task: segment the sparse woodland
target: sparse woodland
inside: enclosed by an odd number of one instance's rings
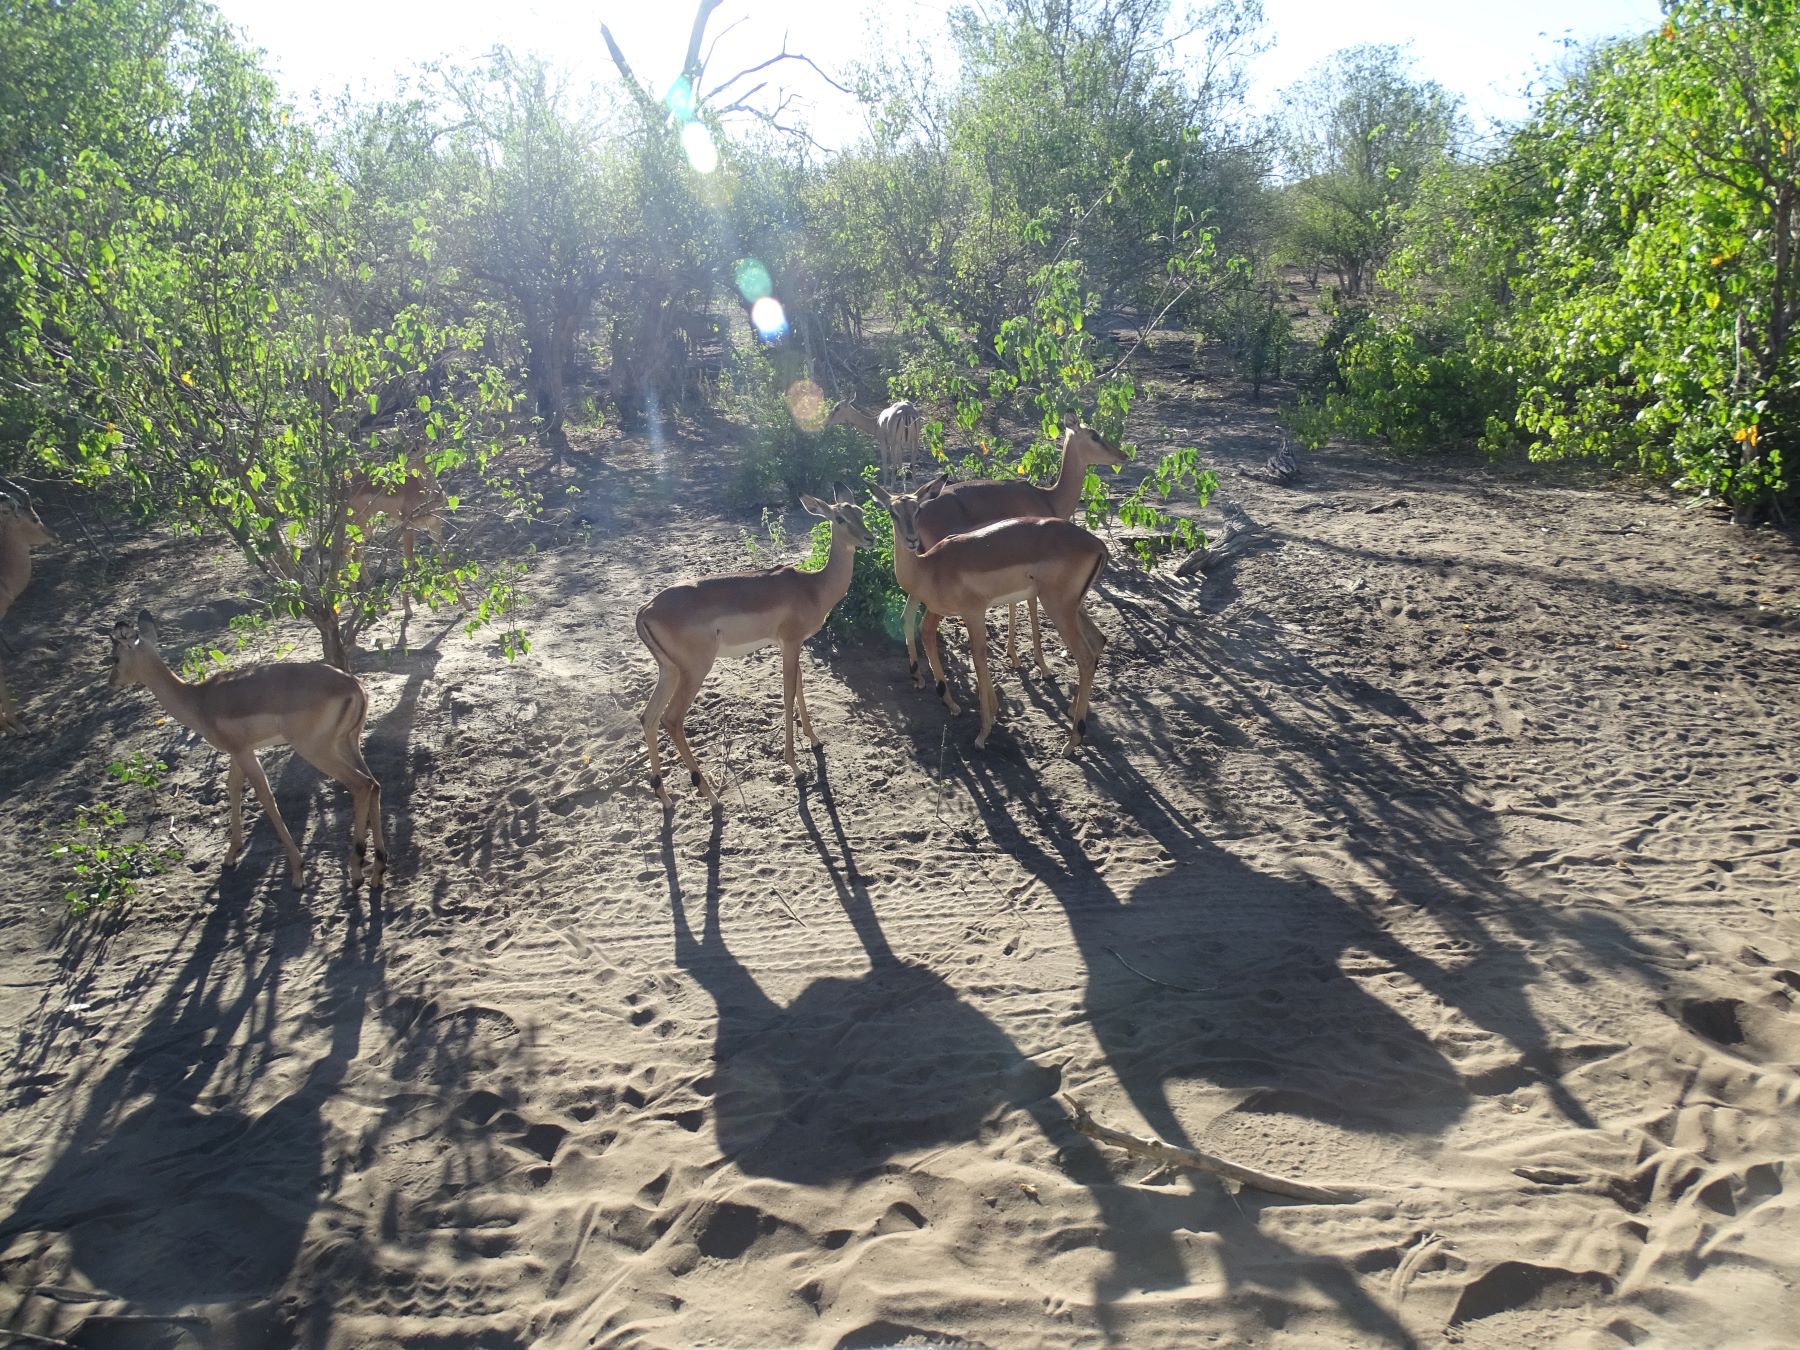
[[[821,70],[798,40],[739,70],[712,60],[730,6],[697,0],[679,77],[602,31],[610,67],[577,72],[520,50],[421,63],[388,98],[289,104],[257,53],[202,0],[0,0],[0,987],[0,1341],[53,1345],[1360,1344],[1780,1344],[1793,1324],[1797,1131],[1800,686],[1800,18],[1789,0],[1669,0],[1655,30],[1565,54],[1518,125],[1484,129],[1394,46],[1345,49],[1253,115],[1245,63],[1273,35],[1256,0],[1014,0],[952,8],[935,43],[873,30],[862,62]],[[1074,512],[921,564],[959,483]],[[853,93],[864,123],[843,149],[823,149],[799,116],[808,88]],[[1022,597],[1044,647],[1015,669],[986,628]],[[916,656],[903,577],[938,607]],[[1006,548],[1009,573],[978,591],[962,584]],[[1074,560],[1045,583],[1040,538]]]

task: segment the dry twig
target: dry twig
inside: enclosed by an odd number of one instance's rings
[[[1174,1146],[1159,1140],[1142,1138],[1100,1125],[1070,1093],[1062,1093],[1059,1098],[1070,1113],[1075,1130],[1085,1136],[1166,1165],[1207,1172],[1268,1192],[1315,1203],[1348,1203],[1362,1199],[1360,1194],[1343,1188],[1315,1186],[1287,1179],[1196,1150]]]

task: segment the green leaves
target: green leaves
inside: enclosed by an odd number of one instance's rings
[[[386,431],[399,478],[406,472],[399,440],[415,436],[437,448],[436,471],[491,462],[493,420],[511,407],[513,377],[482,356],[490,333],[485,319],[446,312],[425,280],[428,266],[377,229],[379,174],[353,184],[340,176],[309,128],[286,112],[267,77],[211,11],[174,0],[149,0],[140,8],[74,0],[67,6],[34,8],[25,22],[84,53],[91,69],[69,62],[44,71],[46,102],[64,108],[70,127],[37,126],[43,165],[21,171],[35,186],[30,195],[0,194],[0,251],[19,260],[16,283],[0,292],[20,316],[6,358],[13,385],[34,391],[33,453],[81,481],[126,480],[139,508],[186,530],[219,530],[238,544],[284,610],[314,620],[330,659],[346,659],[348,644],[398,596],[401,580],[384,554],[373,569],[354,559],[344,497],[384,425],[406,410],[417,426]],[[446,558],[412,569],[407,588],[436,595],[461,564]],[[402,232],[410,239],[419,218],[409,204]],[[152,18],[143,31],[106,20]],[[81,149],[57,142],[79,128]]]

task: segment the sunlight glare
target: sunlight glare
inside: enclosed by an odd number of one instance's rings
[[[772,294],[773,287],[770,274],[766,266],[754,258],[740,259],[735,268],[735,281],[737,288],[745,303],[751,304]]]
[[[820,386],[808,379],[802,378],[792,383],[786,390],[786,400],[792,417],[797,426],[810,433],[816,434],[824,429],[827,413],[824,394]]]
[[[694,121],[686,123],[681,129],[680,139],[683,150],[692,168],[698,173],[708,176],[718,168],[719,156],[711,135],[702,123]]]
[[[683,124],[689,123],[694,119],[697,109],[697,99],[694,87],[686,76],[678,76],[664,98],[664,103],[676,121]]]
[[[789,326],[784,310],[779,301],[770,296],[765,296],[755,301],[751,307],[750,314],[751,323],[764,342],[773,343],[788,333]]]

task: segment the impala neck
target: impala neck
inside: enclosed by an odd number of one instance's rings
[[[872,436],[878,433],[878,422],[876,417],[864,411],[853,404],[844,404],[839,410],[838,415],[840,420]]]
[[[1072,439],[1063,451],[1058,477],[1046,490],[1052,505],[1051,515],[1064,519],[1069,518],[1080,504],[1080,497],[1088,466],[1087,461],[1078,454],[1076,441]]]
[[[141,673],[141,681],[163,707],[166,712],[191,730],[200,732],[197,690],[197,686],[182,679],[172,671],[154,648],[145,647],[148,658]]]
[[[834,521],[832,526],[831,549],[826,565],[817,575],[827,610],[834,606],[847,594],[853,574],[855,546],[847,529]]]
[[[896,579],[904,592],[913,593],[915,579],[921,574],[920,555],[908,544],[895,521],[894,552]]]

